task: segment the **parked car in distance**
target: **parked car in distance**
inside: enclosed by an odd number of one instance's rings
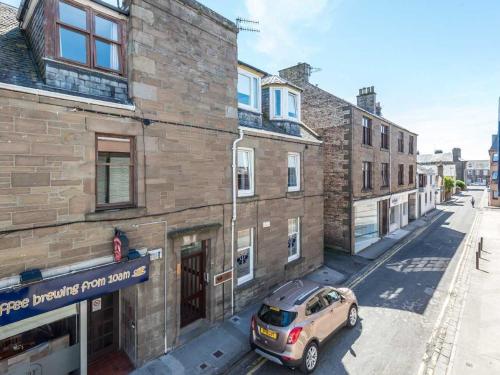
[[[255,352],[271,361],[294,369],[299,367],[303,373],[310,373],[314,371],[318,363],[320,346],[336,332],[341,328],[345,326],[352,328],[358,323],[358,303],[353,291],[347,288],[336,288],[320,284],[307,280],[293,280],[281,286],[272,292],[264,301],[257,314],[252,317],[250,335],[250,345]]]

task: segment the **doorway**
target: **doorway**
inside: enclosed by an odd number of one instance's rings
[[[389,200],[383,200],[379,202],[379,229],[380,235],[381,237],[386,235],[389,231],[389,227],[388,222],[389,222],[388,213],[389,208],[388,206]]]
[[[88,362],[90,363],[110,353],[118,351],[119,345],[119,292],[106,294],[88,301],[87,305],[88,307],[88,343],[87,348]]]
[[[206,283],[205,279],[206,265],[206,257],[209,240],[202,240],[181,247],[181,304],[180,308],[181,312],[181,328],[195,321],[206,317],[206,293],[205,289]]]

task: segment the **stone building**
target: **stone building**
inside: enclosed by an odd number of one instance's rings
[[[270,288],[284,281],[301,276],[319,267],[323,262],[323,168],[322,143],[315,132],[301,122],[301,88],[286,81],[240,61],[238,72],[238,112],[241,137],[237,142],[238,186],[236,235],[238,245],[236,266],[237,282],[235,297],[237,309],[268,293]]]
[[[439,201],[439,194],[436,188],[441,185],[442,177],[438,175],[436,166],[425,166],[417,165],[418,194],[417,213],[417,217],[423,216],[428,212],[434,209]]]
[[[488,201],[490,206],[500,207],[499,191],[498,186],[498,173],[499,169],[498,164],[498,135],[494,134],[492,137],[492,142],[491,146],[489,150],[490,162],[489,161],[490,169],[490,177],[489,184]]]
[[[324,152],[324,176],[325,198],[324,206],[325,246],[344,250],[352,254],[359,252],[385,235],[404,226],[416,216],[416,163],[417,135],[382,116],[380,104],[376,100],[376,94],[373,87],[360,89],[357,99],[357,105],[347,102],[309,82],[312,67],[304,62],[297,65],[280,71],[280,76],[303,89],[301,109],[303,121],[322,137]]]
[[[417,162],[419,166],[432,167],[439,178],[440,183],[437,187],[438,196],[437,199],[437,203],[445,201],[451,197],[451,195],[455,193],[456,189],[455,186],[450,193],[445,191],[444,178],[447,177],[457,180],[457,170],[456,151],[445,153],[441,150],[437,150],[432,154],[419,154],[417,157]]]
[[[464,162],[465,166],[464,172],[465,180],[466,185],[485,186],[489,185],[490,169],[490,160],[468,160]]]

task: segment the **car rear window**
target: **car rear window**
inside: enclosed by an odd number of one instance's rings
[[[280,327],[285,327],[291,324],[297,316],[296,312],[285,311],[275,307],[271,307],[265,304],[263,304],[258,312],[258,316],[260,320],[267,324],[268,324]]]

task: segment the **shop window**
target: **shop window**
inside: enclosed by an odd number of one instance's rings
[[[253,251],[254,253],[253,244],[253,228],[238,231],[237,236],[237,244],[236,267],[238,285],[242,284],[248,281],[253,279]]]
[[[289,262],[299,258],[300,256],[300,218],[298,217],[296,218],[288,219],[288,260]]]
[[[237,153],[238,157],[237,165],[238,181],[238,196],[252,196],[254,193],[254,150],[246,148],[239,148]]]
[[[134,202],[134,139],[131,137],[124,137],[101,135],[97,135],[96,179],[96,207],[101,209],[133,206]]]
[[[393,225],[391,224],[396,224],[396,207],[391,207],[390,210],[390,224]]]
[[[300,153],[289,153],[288,156],[288,191],[300,191]]]
[[[122,40],[121,31],[122,25],[120,21],[96,13],[93,9],[86,7],[82,7],[70,4],[59,0],[57,10],[58,17],[57,22],[58,38],[57,45],[59,58],[65,60],[90,67],[113,72],[123,73],[123,58],[122,53],[124,41]]]
[[[372,120],[366,117],[362,117],[362,127],[363,131],[362,138],[362,143],[365,145],[372,145]]]
[[[377,202],[372,203],[362,203],[355,206],[355,243],[376,239],[379,237],[378,224],[378,211]]]

